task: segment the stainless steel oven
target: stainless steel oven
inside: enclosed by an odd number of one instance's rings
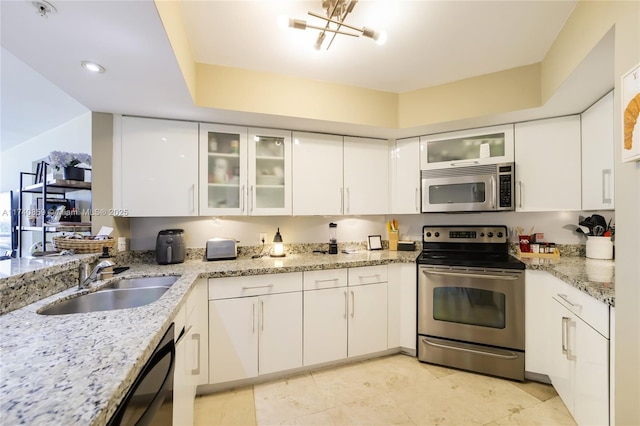
[[[443,227],[424,226],[423,231],[423,251],[418,259],[418,358],[423,361],[519,380],[524,380],[525,320],[525,310],[524,264],[508,254],[507,229],[503,226],[465,226]]]

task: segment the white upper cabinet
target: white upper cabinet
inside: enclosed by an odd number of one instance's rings
[[[114,207],[128,210],[129,216],[146,217],[160,216],[165,217],[195,216],[198,214],[198,123],[133,117],[114,116]]]
[[[391,206],[391,213],[396,214],[415,214],[420,213],[420,146],[419,137],[397,140],[391,147],[390,182],[390,189],[389,193]]]
[[[291,155],[291,131],[250,128],[248,141],[249,155],[249,168],[248,172],[249,198],[248,215],[291,215],[292,211],[291,204],[291,170],[292,166]]]
[[[568,211],[581,209],[581,192],[580,119],[580,115],[575,115],[520,123],[515,124],[516,196],[516,211]]]
[[[384,214],[388,212],[388,170],[389,164],[388,142],[376,139],[346,137],[324,134],[293,132],[293,215],[335,215]]]
[[[425,136],[420,138],[421,149],[420,156],[420,166],[421,170],[468,166],[514,162],[514,135],[513,124],[480,128]]]
[[[613,92],[610,92],[582,114],[582,210],[601,210],[614,209],[614,143]]]
[[[350,137],[344,137],[344,214],[349,215],[372,214],[385,214],[389,212],[388,181],[389,153],[387,141],[373,139]]]
[[[200,124],[200,215],[247,215],[248,209],[247,158],[248,154],[247,139],[247,128],[234,126],[207,124]]]
[[[343,137],[334,135],[314,133],[293,132],[293,215],[341,215],[343,211]]]

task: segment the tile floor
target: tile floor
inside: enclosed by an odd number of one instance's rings
[[[533,382],[522,383],[421,363],[415,358],[403,355],[385,357],[314,372],[243,388],[197,397],[195,404],[195,426],[222,425],[388,425],[392,424],[417,425],[575,425],[574,421],[552,386]]]

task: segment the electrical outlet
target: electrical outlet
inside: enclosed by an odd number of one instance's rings
[[[267,239],[267,233],[260,233],[259,236],[259,243],[261,244],[266,243]]]

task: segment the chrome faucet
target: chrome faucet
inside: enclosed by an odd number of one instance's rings
[[[97,264],[88,276],[84,277],[80,273],[79,285],[79,289],[88,288],[89,284],[97,280],[99,274],[105,269],[112,266],[115,266],[115,263],[109,260],[103,260]],[[82,264],[81,269],[82,271]]]

